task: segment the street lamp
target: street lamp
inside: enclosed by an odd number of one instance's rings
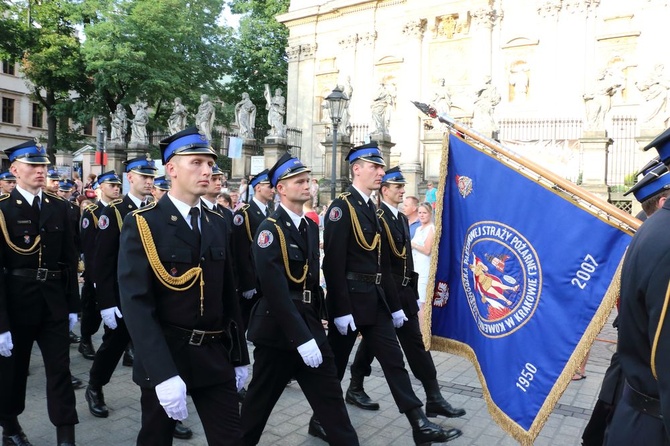
[[[347,94],[346,96],[337,85],[326,99],[329,105],[330,116],[333,124],[332,141],[332,160],[331,183],[331,200],[335,200],[336,178],[336,162],[337,140],[337,132],[338,126],[341,121],[345,106],[348,100]]]

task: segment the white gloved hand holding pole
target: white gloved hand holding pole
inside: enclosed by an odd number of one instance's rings
[[[242,292],[242,296],[246,299],[251,299],[256,293],[257,292],[256,289],[252,289],[250,290],[244,291]]]
[[[236,387],[238,392],[243,388],[249,374],[248,367],[246,366],[236,366],[235,369],[236,383]]]
[[[77,313],[69,313],[68,317],[69,319],[69,331],[73,331],[72,330],[77,322],[78,321],[78,317]]]

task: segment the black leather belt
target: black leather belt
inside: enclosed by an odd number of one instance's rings
[[[403,287],[410,286],[412,283],[412,277],[409,277],[396,274],[393,274],[394,281],[395,281],[397,285]]]
[[[217,342],[221,342],[225,339],[229,340],[228,334],[223,331],[209,331],[184,329],[176,326],[169,325],[167,326],[163,326],[163,330],[166,335],[175,339],[187,341],[189,345],[199,346],[205,344]]]
[[[42,268],[35,269],[14,269],[6,270],[8,274],[15,276],[21,277],[32,278],[39,281],[43,282],[47,280],[59,280],[61,277],[61,271],[55,271]]]
[[[306,304],[311,304],[312,302],[312,291],[310,290],[296,291],[298,290],[289,290],[289,294],[291,299],[295,301],[299,301]]]
[[[632,407],[640,412],[658,419],[663,419],[659,400],[639,392],[631,387],[627,381],[625,384],[622,394],[622,398]]]
[[[369,283],[377,284],[381,284],[381,279],[382,275],[381,273],[373,274],[366,274],[351,272],[346,272],[346,278],[352,280]]]

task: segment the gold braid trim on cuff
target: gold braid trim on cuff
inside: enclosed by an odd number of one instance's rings
[[[33,245],[28,248],[21,248],[12,243],[9,236],[5,219],[4,218],[4,214],[0,211],[0,228],[7,244],[12,250],[18,254],[23,255],[31,255],[38,252],[40,249],[40,243],[41,239],[40,235],[35,237]]]
[[[163,266],[161,262],[148,224],[143,216],[135,213],[140,238],[146,255],[150,265],[157,279],[167,288],[171,290],[180,292],[185,291],[193,287],[198,279],[200,279],[200,312],[203,316],[204,308],[204,281],[202,273],[202,268],[198,266],[190,269],[180,276],[176,277],[169,274]]]

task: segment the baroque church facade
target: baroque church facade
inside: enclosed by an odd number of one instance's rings
[[[287,126],[303,129],[302,157],[318,178],[330,178],[332,127],[324,102],[336,84],[351,94],[348,111],[348,134],[339,150],[346,154],[347,142],[357,145],[375,132],[373,105],[381,85],[389,95],[386,133],[371,136],[390,151],[391,163],[400,165],[409,181],[408,194],[416,194],[421,184],[438,179],[443,129],[420,113],[411,101],[426,102],[490,137],[494,137],[561,176],[601,192],[609,185],[622,185],[653,155],[639,150],[668,126],[670,77],[670,55],[661,49],[670,12],[668,0],[373,0],[292,0],[288,12],[276,18],[290,29],[288,56]],[[489,126],[477,122],[478,97],[487,86],[496,97],[489,110],[495,122]],[[345,164],[338,153],[338,161],[346,176]]]

